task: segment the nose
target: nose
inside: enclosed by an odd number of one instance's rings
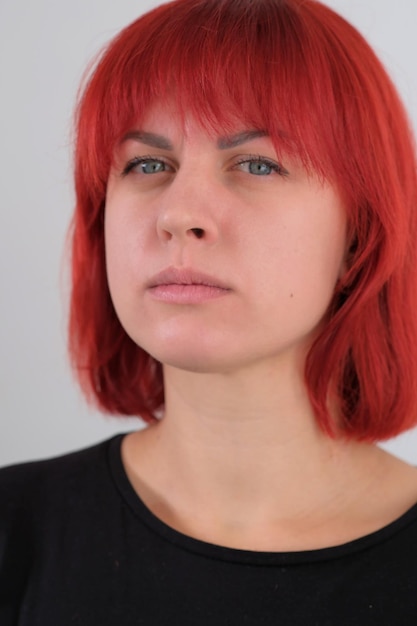
[[[157,220],[157,230],[159,239],[164,242],[175,240],[183,243],[194,240],[200,240],[205,243],[212,244],[219,238],[219,222],[216,207],[219,203],[220,198],[217,198],[213,188],[209,188],[207,182],[202,185],[197,182],[181,184],[180,180],[173,182],[160,201],[160,207]]]

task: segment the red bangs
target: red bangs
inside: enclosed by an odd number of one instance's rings
[[[83,99],[79,131],[89,144],[92,172],[100,171],[102,183],[106,183],[111,154],[115,142],[133,125],[137,125],[155,101],[173,103],[182,114],[190,114],[203,125],[211,129],[226,131],[235,127],[237,121],[247,127],[265,130],[274,140],[278,150],[295,153],[305,165],[326,176],[331,172],[330,148],[340,127],[338,103],[332,82],[331,50],[326,50],[320,39],[320,24],[311,23],[306,13],[285,10],[286,3],[267,0],[261,2],[221,1],[210,4],[199,0],[187,0],[165,5],[154,10],[128,27],[112,42],[95,71]],[[82,118],[89,120],[88,128],[83,129]]]

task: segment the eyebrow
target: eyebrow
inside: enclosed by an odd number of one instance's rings
[[[135,130],[137,131],[130,131],[123,136],[121,143],[122,143],[128,140],[134,140],[145,144],[152,147],[159,149],[169,150],[173,150],[173,146],[171,142],[166,138],[160,135],[143,131]]]
[[[165,137],[157,134],[138,130],[133,130],[125,134],[120,142],[122,143],[128,140],[133,140],[158,149],[168,150],[173,151],[173,144]],[[260,137],[268,136],[267,131],[257,130],[251,130],[247,131],[243,131],[233,135],[219,137],[217,141],[217,146],[219,150],[229,149]]]
[[[244,131],[231,136],[220,137],[217,142],[217,147],[221,150],[229,149],[238,146],[242,144],[260,137],[268,136],[268,133],[266,131],[258,130],[251,130],[249,131]]]

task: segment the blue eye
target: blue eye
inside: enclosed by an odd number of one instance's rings
[[[151,175],[165,172],[171,168],[162,160],[146,156],[144,157],[136,157],[129,161],[126,166],[123,170],[122,175],[124,176],[133,171],[139,174]]]
[[[147,174],[152,174],[161,172],[165,170],[165,163],[161,161],[155,160],[143,160],[139,165],[142,173]]]
[[[284,176],[289,174],[281,165],[263,157],[248,156],[242,159],[237,164],[238,168],[252,175],[259,176],[269,176],[274,173]]]
[[[265,162],[259,161],[249,161],[248,164],[248,169],[251,174],[259,176],[264,176],[268,175],[272,173],[273,169],[271,165]]]

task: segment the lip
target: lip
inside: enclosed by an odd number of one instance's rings
[[[153,298],[163,302],[181,304],[197,304],[208,300],[212,300],[226,295],[231,292],[230,287],[225,284],[222,280],[210,275],[191,268],[180,268],[170,267],[160,272],[150,279],[147,285],[147,291]]]

